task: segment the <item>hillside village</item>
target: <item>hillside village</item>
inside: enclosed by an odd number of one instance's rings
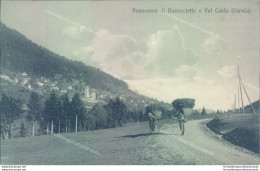
[[[99,69],[85,64],[79,61],[70,60],[34,43],[18,32],[7,27],[1,23],[2,28],[0,31],[3,44],[1,44],[1,71],[0,75],[1,87],[1,94],[0,99],[1,105],[6,108],[1,111],[5,117],[1,121],[1,133],[6,134],[4,137],[20,137],[34,135],[32,130],[36,130],[35,135],[40,135],[48,133],[47,129],[52,122],[54,132],[65,132],[111,128],[122,126],[123,123],[130,122],[145,121],[145,108],[151,104],[162,104],[168,109],[171,105],[140,94],[129,89],[127,83],[104,72]]]
[[[42,96],[49,95],[53,90],[60,96],[61,96],[67,93],[71,101],[73,96],[77,93],[79,93],[81,98],[85,105],[87,109],[91,110],[94,105],[98,103],[105,104],[109,99],[113,99],[117,97],[122,101],[127,104],[131,104],[136,107],[141,105],[144,109],[146,106],[155,102],[155,100],[145,97],[141,99],[136,99],[129,97],[124,96],[126,95],[120,94],[112,94],[111,92],[95,89],[83,82],[75,79],[67,80],[69,79],[64,78],[62,74],[55,74],[54,78],[49,79],[44,77],[36,78],[32,78],[25,72],[22,73],[14,74],[15,73],[9,74],[0,74],[0,79],[7,81],[12,84],[23,88],[29,91],[33,91],[37,93]]]

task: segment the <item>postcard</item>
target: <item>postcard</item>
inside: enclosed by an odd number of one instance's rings
[[[72,166],[107,165],[134,165],[207,166],[221,166],[220,170],[258,170],[259,161],[259,116],[260,112],[259,89],[259,37],[260,32],[259,1],[255,0],[209,1],[192,0],[182,1],[122,1],[13,1],[3,0],[1,4],[1,90],[0,94],[1,130],[1,160],[2,170],[25,170],[32,165],[68,165]]]

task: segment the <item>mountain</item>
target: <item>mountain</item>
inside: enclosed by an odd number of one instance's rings
[[[42,77],[51,78],[55,76],[55,74],[62,74],[64,78],[71,79],[76,79],[81,80],[87,84],[94,88],[103,90],[108,91],[113,91],[121,89],[128,90],[128,85],[124,81],[117,79],[110,75],[91,66],[87,66],[81,62],[77,61],[73,61],[52,52],[47,49],[36,44],[29,40],[24,36],[16,31],[11,29],[7,27],[2,23],[1,24],[0,32],[1,38],[1,70],[5,69],[17,73],[21,73],[25,72],[31,77]]]
[[[9,28],[4,24],[0,22],[1,48],[1,71],[0,75],[1,81],[1,88],[5,94],[21,99],[25,102],[27,102],[30,91],[35,91],[47,98],[49,93],[52,88],[63,90],[63,92],[70,91],[78,92],[84,96],[84,86],[88,86],[92,92],[88,91],[90,96],[93,91],[101,98],[101,96],[111,98],[119,97],[125,101],[126,105],[131,108],[135,108],[140,105],[143,110],[146,105],[153,103],[163,103],[154,99],[143,96],[129,89],[127,83],[112,76],[94,67],[85,65],[85,64],[79,61],[74,61],[54,53],[47,49],[38,45],[25,37],[25,36],[15,30]],[[44,87],[39,87],[43,83]],[[57,77],[61,77],[62,79],[57,79]]]

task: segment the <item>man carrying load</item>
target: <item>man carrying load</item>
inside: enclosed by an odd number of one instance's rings
[[[177,118],[179,122],[180,129],[182,134],[180,135],[184,135],[184,123],[186,123],[185,119],[184,118],[184,112],[185,114],[186,115],[191,114],[192,110],[193,106],[194,108],[195,103],[195,99],[185,98],[179,98],[181,99],[177,99],[172,102],[172,105],[177,112]],[[185,110],[186,112],[183,111]],[[191,112],[188,112],[189,111]]]
[[[161,119],[163,108],[156,104],[152,104],[148,106],[145,109],[148,116],[149,122],[150,131],[151,133],[155,133],[155,131],[157,128],[157,123],[159,119]]]
[[[179,113],[177,117],[177,118],[179,122],[179,126],[182,133],[181,135],[184,135],[184,123],[186,123],[185,119],[184,118],[184,114],[180,112]]]

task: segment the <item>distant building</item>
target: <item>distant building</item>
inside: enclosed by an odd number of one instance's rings
[[[27,87],[28,89],[32,90],[32,88],[31,84],[28,84]]]
[[[45,83],[48,83],[49,81],[49,79],[44,78],[46,77],[41,77],[41,81]]]
[[[22,75],[18,76],[17,75],[15,79],[19,80],[18,81],[17,84],[19,85],[26,86],[27,83],[28,85],[28,83],[31,79],[28,75],[27,77],[27,73],[22,73]]]
[[[96,99],[96,93],[94,92],[92,92],[91,97],[91,98],[94,102]]]
[[[59,91],[59,87],[55,86],[53,87],[51,87],[51,91],[55,90],[53,91]]]
[[[72,99],[74,95],[74,91],[72,90],[67,90],[67,93],[70,100]]]
[[[61,90],[59,91],[63,94],[67,93],[67,90]]]
[[[20,81],[16,78],[14,80],[15,85],[16,84]]]
[[[85,97],[89,98],[90,97],[90,93],[89,86],[87,84],[85,87]]]
[[[9,76],[4,75],[0,75],[0,78],[8,81],[12,81],[9,77]]]
[[[27,76],[27,74],[28,73],[24,72],[20,75],[25,76]]]
[[[121,96],[118,98],[122,101],[125,101],[125,98],[122,96]]]
[[[28,106],[25,104],[22,105],[22,110],[25,111],[29,111]]]
[[[44,84],[43,83],[38,81],[37,84],[39,87],[43,87]]]

